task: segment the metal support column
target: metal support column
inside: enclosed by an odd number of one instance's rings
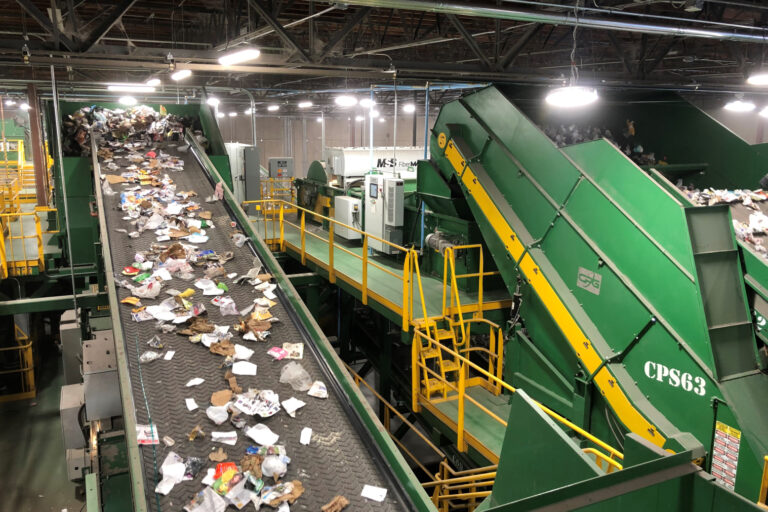
[[[46,162],[42,135],[41,122],[41,112],[37,95],[36,86],[30,82],[27,88],[27,98],[28,104],[32,107],[29,111],[30,129],[30,142],[32,153],[34,168],[35,180],[36,200],[38,206],[48,206],[48,184]]]

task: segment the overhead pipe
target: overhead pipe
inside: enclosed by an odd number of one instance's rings
[[[768,43],[768,37],[763,35],[738,33],[721,30],[706,29],[650,23],[639,23],[601,18],[576,16],[572,13],[547,13],[530,10],[501,8],[493,6],[486,6],[461,2],[451,2],[420,0],[350,0],[344,2],[353,5],[404,10],[429,12],[487,18],[539,23],[554,25],[578,26],[588,28],[670,36],[711,39],[751,43]]]

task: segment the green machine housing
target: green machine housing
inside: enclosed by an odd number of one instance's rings
[[[464,225],[468,243],[480,237],[510,293],[521,297],[506,346],[505,380],[599,437],[627,447],[630,432],[638,440],[666,451],[704,456],[699,465],[749,500],[756,501],[768,442],[768,417],[762,408],[768,384],[748,304],[740,253],[733,235],[728,207],[691,208],[605,139],[559,148],[510,99],[514,93],[490,86],[442,107],[430,140],[431,160],[419,162],[418,196],[432,209],[425,231],[436,228],[461,234]],[[724,432],[739,438],[734,460],[718,452]]]

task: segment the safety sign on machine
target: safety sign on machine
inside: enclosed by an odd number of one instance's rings
[[[730,490],[734,490],[736,477],[741,435],[741,431],[727,425],[717,420],[715,430],[712,465],[711,472],[715,477],[717,482],[725,486]]]

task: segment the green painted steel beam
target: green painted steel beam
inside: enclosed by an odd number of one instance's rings
[[[30,298],[17,299],[8,301],[0,301],[0,316],[27,313],[33,313],[73,309],[75,302],[73,295],[63,295],[59,296]],[[89,308],[95,308],[99,306],[103,306],[109,303],[107,293],[101,292],[99,293],[85,293],[76,295],[76,302],[78,307]]]
[[[292,274],[287,275],[288,278],[295,287],[308,286],[324,284],[326,281],[322,278],[317,273],[311,272],[306,272],[308,273]]]

